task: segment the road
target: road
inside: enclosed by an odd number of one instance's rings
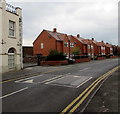
[[[119,59],[105,59],[107,60],[94,61],[83,63],[68,65],[61,67],[58,66],[57,69],[44,72],[39,74],[35,76],[25,77],[27,78],[17,79],[13,80],[2,83],[2,95],[0,98],[1,101],[2,99],[2,106],[3,112],[61,112],[76,98],[91,84],[99,77],[103,75],[115,67],[119,65],[118,60]],[[83,107],[88,98],[83,102],[81,107]]]

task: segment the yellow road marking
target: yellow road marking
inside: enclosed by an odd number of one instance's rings
[[[24,78],[35,76],[40,74],[37,73],[33,73],[35,74],[32,74],[25,76],[20,77],[8,80],[0,82],[0,84],[6,83],[12,81],[13,81]],[[42,74],[44,74],[52,72],[58,71],[70,68],[72,67],[66,67],[68,68],[63,68],[54,70],[48,71],[41,73]]]
[[[92,92],[93,89],[98,85],[99,82],[111,74],[111,73],[115,72],[117,69],[120,68],[120,66],[118,66],[109,71],[106,73],[98,78],[98,79],[95,80],[89,87],[84,90],[76,99],[73,100],[61,113],[64,113],[67,112],[67,110],[71,108],[71,106],[73,106],[73,104],[75,104],[88,91],[88,93],[82,99],[81,101],[79,101],[79,104],[77,104],[77,106],[74,107],[73,109],[70,110],[71,112],[75,111],[75,109],[78,107],[78,105],[80,105],[85,99],[89,95],[90,92]],[[97,83],[95,84],[95,83]],[[95,86],[96,85],[96,86]],[[93,87],[92,86],[93,86]],[[92,87],[92,88],[91,87]],[[90,88],[91,88],[91,89]],[[90,89],[90,90],[89,89]],[[89,91],[88,90],[89,90]]]

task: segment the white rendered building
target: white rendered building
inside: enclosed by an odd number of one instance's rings
[[[14,70],[19,70],[23,68],[22,57],[22,12],[21,8],[12,6],[13,5],[7,4],[5,0],[1,0],[0,3],[0,74],[3,73],[8,72]]]

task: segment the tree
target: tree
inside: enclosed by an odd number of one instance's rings
[[[67,59],[66,58],[66,56],[61,52],[56,51],[58,50],[51,50],[49,53],[49,54],[46,59],[48,61],[63,60]]]
[[[80,48],[76,47],[74,48],[73,49],[72,54],[75,56],[79,55],[81,51]]]

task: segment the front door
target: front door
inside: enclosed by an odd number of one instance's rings
[[[8,52],[8,66],[9,70],[14,70],[15,68],[15,49],[14,48],[10,48]]]

